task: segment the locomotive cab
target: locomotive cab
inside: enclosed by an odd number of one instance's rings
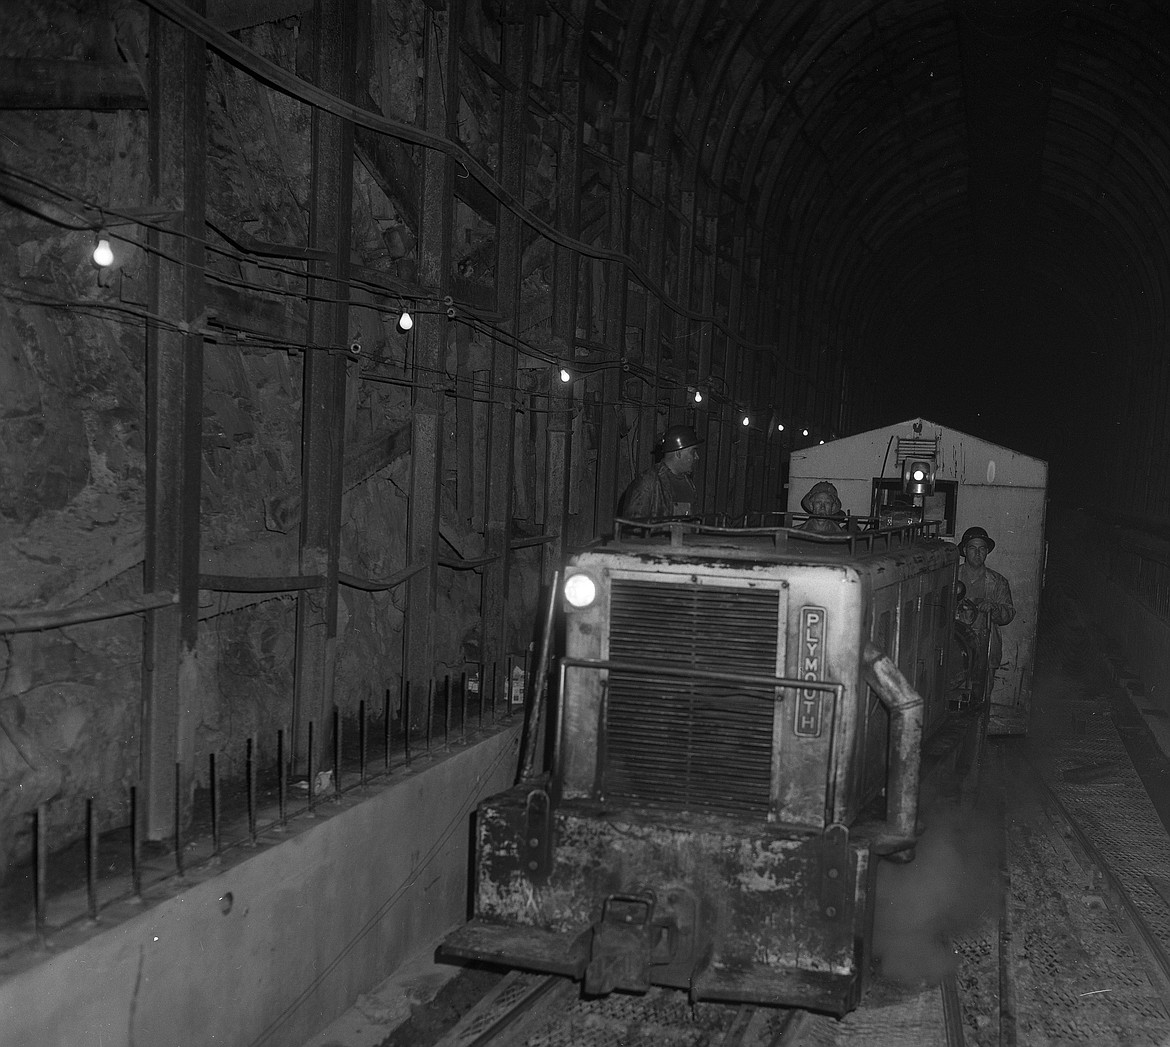
[[[588,992],[645,991],[652,983],[687,989],[693,998],[796,1006],[842,1015],[857,1005],[865,989],[871,947],[875,856],[913,853],[921,739],[939,733],[948,716],[945,690],[957,551],[919,526],[859,530],[857,520],[840,538],[802,535],[785,526],[724,527],[674,521],[621,527],[614,541],[575,555],[565,577],[565,656],[560,660],[551,768],[482,804],[478,812],[474,918],[445,942],[440,953],[574,976]]]

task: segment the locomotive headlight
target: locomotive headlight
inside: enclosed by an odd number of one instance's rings
[[[597,595],[597,585],[593,578],[585,573],[575,573],[567,577],[564,583],[563,592],[566,600],[572,607],[580,609],[590,606],[595,600]]]
[[[907,459],[903,464],[903,489],[906,494],[913,495],[928,495],[933,493],[935,484],[935,463],[930,460],[919,460]]]

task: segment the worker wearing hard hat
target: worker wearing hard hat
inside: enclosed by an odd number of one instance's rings
[[[626,519],[648,519],[691,515],[695,508],[695,488],[691,476],[699,456],[698,446],[701,442],[694,429],[685,425],[673,425],[666,430],[658,445],[662,459],[642,473],[627,489],[620,503],[619,516]]]
[[[824,479],[813,486],[801,501],[801,506],[810,517],[801,524],[797,525],[797,529],[817,534],[838,534],[844,531],[842,505],[835,485]]]
[[[958,580],[965,588],[965,595],[957,610],[959,620],[967,620],[975,634],[981,659],[985,657],[989,688],[1002,658],[1002,645],[999,628],[1013,621],[1015,611],[1009,582],[1004,576],[986,566],[987,555],[995,548],[995,543],[983,527],[975,526],[966,528],[958,547],[964,559],[958,570]]]

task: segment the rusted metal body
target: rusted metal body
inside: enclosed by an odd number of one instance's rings
[[[618,539],[572,557],[565,577],[585,576],[594,586],[593,600],[566,608],[566,655],[561,659],[552,765],[479,807],[474,919],[445,942],[442,953],[575,976],[590,993],[646,990],[652,983],[687,988],[694,998],[788,1005],[841,1014],[858,1005],[869,965],[876,854],[913,855],[921,745],[949,722],[945,690],[957,552],[920,528],[810,541],[788,527],[710,527],[673,524],[635,530],[619,524]]]

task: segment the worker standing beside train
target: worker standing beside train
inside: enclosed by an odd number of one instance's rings
[[[701,442],[694,429],[685,425],[674,425],[666,430],[659,444],[661,460],[653,465],[632,482],[622,497],[619,515],[628,519],[648,519],[692,515],[695,498],[695,487],[691,477],[699,455],[698,446]]]
[[[964,532],[958,548],[964,559],[958,570],[959,581],[965,588],[965,595],[960,604],[958,618],[968,623],[975,636],[975,647],[981,661],[986,657],[987,687],[988,694],[994,681],[994,674],[1002,659],[1002,643],[998,627],[1005,626],[1013,620],[1015,613],[1009,582],[1004,576],[986,566],[986,557],[996,545],[983,527],[972,526]]]

